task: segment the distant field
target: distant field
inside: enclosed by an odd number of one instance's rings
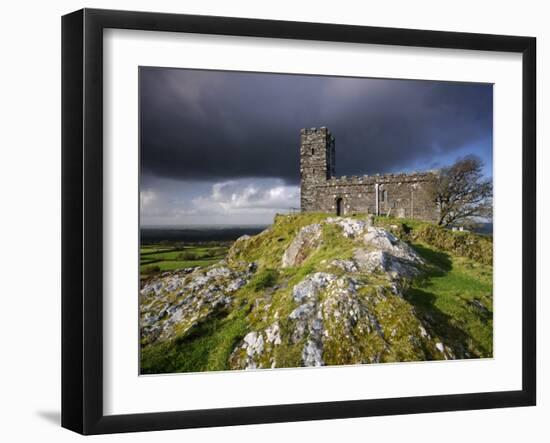
[[[210,265],[217,262],[225,257],[228,248],[225,244],[199,245],[173,246],[163,244],[161,245],[152,244],[143,246],[140,250],[140,273],[143,278],[159,272],[170,271],[192,267],[197,267]]]

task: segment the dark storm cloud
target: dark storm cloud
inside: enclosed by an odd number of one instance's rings
[[[492,145],[492,85],[440,82],[366,79],[174,69],[142,68],[140,72],[141,150],[142,173],[146,175],[189,181],[206,180],[212,181],[243,177],[278,177],[291,184],[299,181],[299,130],[303,127],[327,126],[336,136],[336,175],[344,175],[409,170],[420,165],[427,167],[452,159],[455,153],[477,153],[490,162]]]

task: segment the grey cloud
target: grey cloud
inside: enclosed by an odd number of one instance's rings
[[[147,177],[141,187],[140,198],[141,222],[142,226],[161,225],[204,224],[270,224],[276,213],[285,212],[299,205],[299,188],[295,185],[287,185],[281,178],[251,178],[212,182],[184,182],[177,180]]]
[[[420,164],[441,164],[469,145],[485,152],[484,158],[489,158],[492,147],[492,85],[439,82],[348,78],[151,68],[140,68],[140,95],[141,163],[143,176],[171,178],[182,181],[219,181],[248,177],[277,177],[292,185],[299,182],[299,130],[303,127],[328,126],[335,135],[337,151],[337,175],[343,175],[395,171]]]

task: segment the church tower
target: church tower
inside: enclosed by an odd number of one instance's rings
[[[326,127],[321,128],[301,129],[300,156],[301,190],[301,208],[302,212],[310,212],[315,210],[317,187],[333,177],[335,172],[335,139]]]

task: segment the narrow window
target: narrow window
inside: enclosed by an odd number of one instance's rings
[[[386,202],[388,201],[388,197],[387,192],[388,191],[384,190],[382,196],[382,201]]]
[[[311,154],[314,155],[315,151],[315,149],[313,148],[311,148]]]

